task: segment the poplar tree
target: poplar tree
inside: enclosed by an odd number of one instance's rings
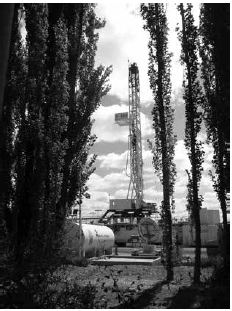
[[[176,173],[176,168],[173,160],[174,156],[174,150],[176,138],[173,134],[173,110],[170,104],[171,89],[170,70],[171,55],[168,51],[168,30],[167,21],[164,4],[155,4],[141,5],[141,14],[146,23],[144,28],[149,31],[150,36],[149,45],[149,65],[148,72],[150,84],[153,93],[154,101],[154,106],[152,110],[153,122],[153,127],[155,131],[155,137],[154,139],[155,145],[152,149],[153,153],[153,163],[155,171],[158,175],[163,186],[163,200],[161,204],[161,213],[163,221],[163,237],[167,274],[167,281],[173,280],[172,235],[172,221],[171,210],[174,206],[174,201],[173,196]]]
[[[26,100],[25,96],[27,71],[25,48],[23,47],[20,29],[20,21],[22,17],[22,5],[16,4],[14,8],[14,16],[13,20],[11,41],[10,56],[8,63],[7,82],[5,89],[4,105],[6,106],[5,113],[6,119],[8,120],[5,133],[6,145],[5,155],[8,163],[6,167],[8,178],[5,178],[6,185],[8,186],[8,198],[5,208],[5,217],[8,231],[12,237],[12,243],[15,248],[17,243],[18,223],[18,213],[17,198],[21,196],[20,188],[23,186],[23,179],[24,172],[22,168],[24,165],[25,159],[23,151],[25,146],[25,138],[27,133],[25,129],[25,114]]]
[[[197,51],[197,43],[198,37],[197,28],[194,24],[194,19],[192,13],[192,5],[188,3],[185,9],[182,3],[177,7],[180,13],[182,21],[182,30],[178,32],[178,37],[181,43],[182,48],[181,57],[181,61],[185,68],[185,75],[183,83],[184,93],[186,125],[185,128],[185,146],[187,150],[191,165],[191,169],[189,173],[187,170],[188,180],[187,208],[190,213],[190,217],[194,225],[195,231],[195,254],[194,277],[194,283],[200,283],[201,255],[201,235],[200,214],[200,210],[202,203],[202,198],[199,194],[199,188],[203,167],[202,169],[203,158],[204,154],[202,144],[197,138],[197,136],[201,128],[202,116],[200,108],[203,101],[203,96],[200,84],[197,78],[198,70],[199,69]]]
[[[25,147],[25,156],[24,179],[21,194],[18,198],[18,242],[22,245],[18,245],[17,249],[20,253],[19,257],[21,258],[21,253],[24,248],[22,244],[26,243],[29,248],[36,249],[41,238],[40,234],[41,224],[41,219],[44,208],[44,178],[45,174],[44,151],[45,128],[44,127],[44,110],[47,103],[47,80],[46,57],[48,29],[48,22],[47,17],[48,13],[47,6],[43,4],[24,4],[25,14],[26,39],[27,65],[27,71],[25,95],[26,107],[25,106],[26,120],[26,134],[24,131]],[[30,236],[31,243],[28,245],[27,241]],[[17,187],[21,187],[19,184]]]
[[[7,81],[4,102],[4,115],[7,125],[4,132],[4,143],[6,147],[7,163],[5,174],[7,200],[4,201],[6,211],[4,217],[7,221],[8,229],[12,236],[11,245],[19,266],[28,258],[34,258],[49,256],[57,245],[66,216],[71,206],[84,195],[89,197],[86,183],[90,175],[94,170],[95,155],[89,157],[90,149],[97,138],[91,134],[92,123],[91,116],[100,104],[102,97],[109,91],[108,78],[111,72],[111,67],[105,69],[102,65],[96,68],[94,62],[97,46],[98,37],[97,30],[104,26],[104,22],[96,17],[94,4],[25,4],[15,6],[15,12],[12,35],[10,57],[8,65]],[[20,27],[25,22],[26,37],[22,42]]]
[[[223,220],[223,244],[224,248],[223,255],[226,263],[227,252],[229,243],[229,235],[227,225],[227,194],[230,188],[230,156],[228,150],[228,146],[230,142],[230,53],[230,48],[229,44],[230,40],[230,17],[230,5],[221,3],[217,4],[206,3],[201,5],[200,24],[200,33],[201,37],[200,54],[202,61],[201,70],[202,68],[202,75],[206,97],[203,107],[205,124],[206,124],[207,134],[208,141],[212,143],[214,149],[213,164],[215,170],[214,174],[211,173],[214,188],[219,200],[222,212]]]
[[[68,32],[69,48],[68,52],[69,58],[69,70],[67,79],[69,84],[68,118],[69,118],[67,130],[63,138],[67,140],[68,146],[64,160],[61,196],[57,206],[57,229],[61,226],[66,215],[70,208],[84,188],[85,183],[89,177],[89,174],[94,171],[90,169],[89,164],[93,165],[96,156],[87,161],[86,153],[96,140],[95,136],[90,135],[92,126],[91,116],[95,110],[99,107],[101,99],[109,91],[108,78],[112,70],[111,67],[105,68],[101,65],[95,68],[95,57],[99,35],[96,31],[104,26],[105,22],[96,17],[93,4],[80,4],[76,9],[79,15],[75,17],[66,12]]]
[[[14,154],[14,146],[13,142],[17,119],[14,118],[14,113],[20,100],[22,81],[24,78],[21,74],[23,66],[23,60],[21,50],[19,27],[18,10],[19,4],[15,4],[15,5],[7,7],[8,5],[1,6],[2,13],[8,15],[1,18],[9,18],[9,12],[7,13],[7,10],[11,10],[12,16],[12,20],[8,20],[8,30],[9,28],[8,36],[3,40],[9,40],[9,57],[5,58],[5,67],[7,68],[7,72],[4,71],[0,73],[5,75],[4,79],[6,82],[4,91],[1,97],[1,114],[0,137],[1,151],[0,155],[1,177],[1,196],[0,194],[1,218],[0,233],[1,237],[8,236],[9,238],[12,228],[12,210],[8,207],[11,205],[14,195],[14,191],[12,183],[12,170]],[[9,246],[9,239],[5,241]],[[8,49],[8,45],[3,47]]]
[[[60,17],[54,25],[54,38],[52,46],[53,52],[54,53],[49,55],[54,58],[50,73],[50,80],[48,77],[49,87],[50,88],[47,99],[47,104],[44,110],[44,119],[45,133],[44,148],[45,170],[45,183],[44,206],[42,220],[43,224],[42,233],[45,239],[45,244],[47,249],[52,249],[51,244],[55,235],[55,225],[56,205],[61,195],[62,175],[62,170],[64,162],[64,158],[67,148],[67,140],[63,140],[62,137],[65,133],[67,129],[68,115],[67,117],[68,105],[68,96],[69,86],[67,81],[68,63],[68,51],[67,29],[64,18]]]

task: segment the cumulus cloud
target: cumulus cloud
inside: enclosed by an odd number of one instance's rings
[[[181,87],[177,87],[172,89],[171,97],[171,101],[174,106],[174,107],[178,107],[182,106],[181,107],[185,105],[183,97],[183,88]]]
[[[220,209],[220,205],[217,197],[215,192],[213,191],[209,191],[211,192],[206,192],[203,194],[203,198],[204,200],[202,206],[203,207],[210,209]]]
[[[96,134],[98,138],[96,142],[111,142],[109,143],[120,141],[124,142],[128,142],[129,128],[128,126],[120,126],[117,124],[115,124],[115,114],[122,112],[128,112],[129,110],[128,106],[122,102],[121,104],[109,106],[101,106],[94,112],[93,117],[95,121],[93,126],[92,133]],[[153,132],[152,125],[152,121],[143,113],[141,113],[141,129],[143,138],[150,136]]]
[[[159,197],[159,200],[162,199],[163,195],[163,192],[162,191],[158,191],[156,187],[154,186],[149,188],[148,188],[144,190],[144,195],[148,201],[152,200],[153,202],[157,200]]]
[[[128,151],[125,151],[125,152],[121,154],[111,153],[104,155],[98,156],[98,160],[100,161],[100,167],[103,168],[111,169],[115,169],[115,168],[120,170],[124,168],[125,168],[128,156]]]
[[[120,104],[122,105],[114,105],[106,107],[105,106],[101,106],[94,112],[93,117],[95,121],[93,126],[92,133],[96,134],[98,138],[97,141],[98,142],[102,141],[107,142],[113,142],[120,141],[127,142],[128,138],[128,128],[129,127],[116,125],[114,120],[115,116],[115,113],[123,112],[128,111],[128,107],[124,104]]]
[[[140,3],[133,3],[111,2],[110,4],[104,3],[99,3],[97,7],[97,15],[101,17],[107,17],[107,22],[105,27],[99,31],[100,39],[99,38],[97,57],[97,63],[103,63],[107,65],[113,64],[113,72],[110,78],[110,82],[112,86],[110,93],[118,96],[124,100],[128,100],[128,59],[131,63],[136,62],[138,66],[140,74],[140,92],[141,102],[149,101],[152,98],[147,74],[148,68],[148,33],[143,30],[143,21],[138,13]]]
[[[107,22],[104,28],[99,31],[100,38],[98,44],[98,50],[96,60],[96,64],[103,63],[106,65],[113,65],[113,72],[110,78],[110,82],[112,86],[110,93],[119,96],[122,100],[127,100],[128,96],[128,61],[137,63],[140,71],[140,92],[141,102],[145,105],[150,104],[152,100],[152,93],[149,86],[149,79],[147,74],[148,70],[148,49],[149,33],[143,29],[144,22],[139,13],[140,3],[133,3],[111,2],[110,4],[104,3],[99,3],[96,10],[99,17],[107,18]],[[175,30],[178,22],[180,25],[180,14],[177,12],[175,4],[169,3],[166,8],[169,25],[169,50],[173,53],[171,73],[173,89],[182,86],[183,73],[183,69],[179,61],[181,49]],[[199,21],[199,5],[194,5],[193,11],[196,21],[196,25]]]
[[[183,140],[179,140],[176,145],[175,148],[175,152],[174,161],[175,161],[178,172],[181,172],[186,170],[187,168],[189,171],[190,167],[190,163],[185,146]]]
[[[129,189],[120,189],[116,191],[111,197],[113,199],[123,199],[127,198],[128,190]]]
[[[213,147],[211,143],[210,144],[206,144],[205,142],[204,147],[204,153],[205,151],[204,160],[203,167],[204,171],[207,171],[208,173],[209,170],[213,170],[213,166],[212,163],[214,151]],[[206,136],[207,135],[203,136],[206,137]]]
[[[208,189],[212,189],[213,192],[212,185],[212,181],[210,176],[206,174],[202,174],[201,182],[200,183],[201,187],[207,187]]]
[[[149,136],[154,135],[154,130],[152,126],[152,120],[145,115],[145,114],[141,112],[141,126],[142,138],[145,138]]]
[[[177,176],[175,186],[175,195],[184,195],[184,193],[185,193],[187,189],[188,177],[186,173],[187,172],[182,172],[178,171],[177,174]]]
[[[97,210],[106,211],[109,207],[109,196],[107,192],[99,191],[92,191],[91,189],[90,194],[91,192],[91,198],[89,199],[84,199],[82,205],[83,215],[85,215],[89,214],[97,209]]]
[[[186,199],[183,195],[181,198],[175,198],[175,211],[174,215],[179,218],[180,217],[185,217],[189,214],[188,213],[186,209]]]
[[[96,174],[92,174],[88,182],[88,186],[92,188],[90,189],[97,190],[103,190],[103,189],[108,191],[112,189],[119,189],[128,185],[128,181],[129,179],[126,175],[119,173],[111,173],[102,177]]]

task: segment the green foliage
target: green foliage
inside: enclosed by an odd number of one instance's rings
[[[96,294],[96,287],[90,283],[83,286],[80,285],[75,282],[71,283],[65,275],[65,265],[57,269],[57,258],[52,270],[50,266],[37,267],[34,271],[19,281],[13,279],[8,281],[8,283],[4,284],[4,289],[1,302],[1,307],[6,308],[76,308],[80,309],[85,308],[94,308],[94,301]]]
[[[25,121],[25,116],[23,115],[25,103],[25,82],[27,70],[25,62],[25,50],[22,45],[21,36],[19,29],[19,20],[18,11],[21,7],[17,4],[15,7],[12,29],[10,52],[8,64],[7,79],[5,89],[3,108],[3,137],[4,141],[3,142],[4,148],[1,161],[4,168],[5,168],[3,177],[4,183],[4,187],[2,187],[3,197],[5,191],[5,219],[8,230],[12,231],[12,206],[16,190],[15,187],[17,167],[17,158],[19,150],[17,142],[17,138],[16,134],[19,133],[18,137],[21,139],[20,134],[21,126],[23,126]]]
[[[97,30],[104,26],[105,22],[98,18],[95,13],[93,4],[42,4],[33,4],[15,5],[15,12],[14,17],[4,105],[5,131],[4,135],[7,157],[5,175],[7,181],[5,207],[5,215],[8,229],[11,234],[11,247],[19,265],[25,258],[33,260],[36,255],[52,254],[61,242],[60,236],[66,214],[72,205],[77,203],[83,196],[90,197],[86,183],[93,172],[96,155],[89,156],[90,150],[95,142],[96,138],[91,132],[93,122],[90,117],[99,106],[102,98],[109,91],[108,78],[113,68],[105,68],[101,65],[96,68],[94,63],[97,47],[98,35]],[[20,38],[22,29],[27,33],[24,41]]]
[[[202,106],[204,113],[204,120],[206,125],[208,142],[211,142],[214,148],[213,165],[215,170],[214,174],[210,173],[212,177],[213,185],[215,191],[218,197],[221,206],[223,218],[223,222],[225,229],[227,226],[226,203],[226,196],[230,186],[230,165],[229,152],[226,148],[230,141],[230,97],[229,93],[230,87],[230,82],[229,63],[230,59],[229,50],[229,13],[230,9],[228,4],[202,4],[200,18],[200,33],[201,37],[200,48],[200,54],[202,61],[202,77],[206,96],[206,100]]]
[[[68,78],[70,89],[70,93],[68,105],[69,107],[68,114],[69,118],[67,130],[65,136],[68,142],[68,149],[65,156],[63,169],[62,194],[57,206],[58,212],[63,219],[73,204],[82,200],[82,196],[88,190],[85,185],[91,173],[94,171],[93,166],[96,156],[88,161],[88,154],[91,147],[94,143],[97,137],[91,135],[91,131],[92,125],[91,116],[95,110],[99,107],[102,96],[106,95],[109,90],[108,78],[112,70],[111,67],[105,69],[102,65],[94,69],[94,58],[96,53],[98,36],[95,30],[104,26],[104,22],[101,22],[96,16],[94,10],[94,5],[90,4],[88,5],[81,5],[79,17],[68,19],[68,35],[70,42],[70,46],[68,51],[69,59],[69,67]],[[79,44],[75,44],[77,37]],[[57,221],[58,227],[61,225]],[[79,27],[75,26],[78,23]]]
[[[8,282],[4,283],[0,306],[4,308],[76,308],[80,309],[85,308],[106,308],[117,305],[124,308],[130,305],[143,291],[143,280],[139,272],[134,281],[127,282],[130,284],[125,285],[120,281],[121,277],[125,277],[125,271],[121,268],[103,267],[100,276],[96,279],[86,280],[82,283],[80,280],[82,276],[80,272],[74,277],[71,275],[75,272],[76,265],[69,266],[56,258],[55,260],[49,259],[46,261],[46,265],[42,264],[34,267],[27,276],[25,269],[23,277],[19,280],[9,277]],[[88,270],[91,266],[82,269]],[[97,270],[101,270],[100,266]]]
[[[193,5],[189,4],[186,9],[183,9],[184,26],[182,31],[179,31],[178,36],[182,43],[181,61],[185,64],[185,78],[183,82],[185,106],[186,123],[185,132],[185,146],[188,151],[191,165],[195,167],[191,171],[195,170],[195,180],[193,181],[192,171],[190,175],[188,173],[189,178],[188,189],[189,189],[188,202],[188,209],[191,215],[191,206],[193,206],[193,182],[197,182],[197,188],[199,188],[201,178],[203,158],[204,155],[202,142],[197,140],[197,136],[201,129],[202,117],[202,112],[200,108],[205,99],[202,93],[200,83],[197,77],[199,67],[198,62],[197,51],[198,35],[197,28],[194,24],[194,20],[191,11]],[[181,11],[181,5],[177,7]]]
[[[151,145],[153,156],[153,163],[156,174],[158,175],[163,186],[163,200],[161,204],[161,215],[164,221],[163,234],[167,267],[167,278],[171,280],[173,276],[172,265],[172,229],[171,208],[174,209],[174,201],[173,196],[176,173],[176,168],[174,162],[174,153],[176,138],[173,132],[173,120],[174,112],[170,104],[171,90],[170,71],[171,55],[168,51],[168,38],[167,40],[168,31],[167,20],[163,4],[149,4],[147,5],[141,5],[141,14],[146,23],[144,28],[149,31],[150,37],[148,46],[149,50],[149,65],[148,72],[150,84],[153,93],[154,101],[154,106],[152,111],[153,121],[153,127],[155,131],[154,146]]]
[[[202,171],[203,169],[202,165],[204,158],[203,159],[204,154],[202,142],[198,140],[198,134],[201,128],[202,114],[200,107],[203,103],[204,99],[199,81],[197,77],[198,73],[198,58],[197,53],[198,33],[197,28],[194,24],[194,20],[192,12],[192,4],[187,4],[186,9],[182,3],[176,8],[179,10],[182,20],[182,30],[178,32],[178,37],[181,42],[182,47],[181,56],[181,60],[185,67],[185,75],[183,83],[184,93],[183,97],[185,102],[185,115],[186,119],[185,134],[185,146],[187,150],[191,165],[191,172],[187,171],[188,177],[188,182],[187,186],[188,190],[187,199],[187,209],[189,212],[191,218],[191,222],[194,223],[196,231],[196,248],[195,259],[194,282],[199,283],[200,281],[200,264],[201,260],[200,253],[201,249],[200,226],[200,215],[199,215],[202,202],[202,197],[198,195]]]

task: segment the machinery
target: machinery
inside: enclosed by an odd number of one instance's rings
[[[151,216],[151,214],[157,212],[155,203],[146,203],[143,199],[143,171],[142,148],[141,130],[140,109],[140,93],[139,70],[136,63],[129,64],[129,76],[128,80],[129,90],[129,112],[117,113],[115,115],[115,123],[121,126],[129,126],[129,133],[128,140],[130,160],[129,163],[129,174],[126,175],[130,178],[127,196],[127,199],[111,199],[109,209],[104,214],[98,222],[103,223],[112,228],[115,234],[115,240],[117,244],[125,244],[133,236],[139,236],[138,227],[138,223],[142,218]]]
[[[158,242],[162,243],[161,242],[161,232],[160,228],[156,222],[150,218],[144,217],[146,218],[141,219],[141,220],[138,225],[139,236],[141,237],[141,240],[147,244],[154,244]]]

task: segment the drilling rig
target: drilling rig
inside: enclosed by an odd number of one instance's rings
[[[140,110],[140,91],[139,70],[136,63],[129,64],[128,88],[129,86],[129,112],[115,113],[115,123],[121,126],[129,126],[129,152],[130,158],[129,173],[128,177],[130,177],[127,195],[126,199],[111,199],[109,208],[99,220],[100,223],[104,223],[112,228],[116,235],[116,241],[120,244],[129,239],[134,231],[138,230],[138,225],[141,219],[149,216],[153,213],[157,212],[155,203],[146,203],[143,199],[143,191],[144,187],[143,182],[143,170],[142,147],[141,127]],[[127,230],[123,230],[124,227]]]
[[[129,197],[130,186],[132,185],[131,190],[131,199],[133,196],[133,191],[135,191],[136,207],[137,209],[140,208],[143,200],[143,171],[142,148],[141,128],[140,113],[140,94],[139,75],[139,71],[137,66],[134,62],[129,68],[129,135],[130,157],[130,181],[127,198]]]

